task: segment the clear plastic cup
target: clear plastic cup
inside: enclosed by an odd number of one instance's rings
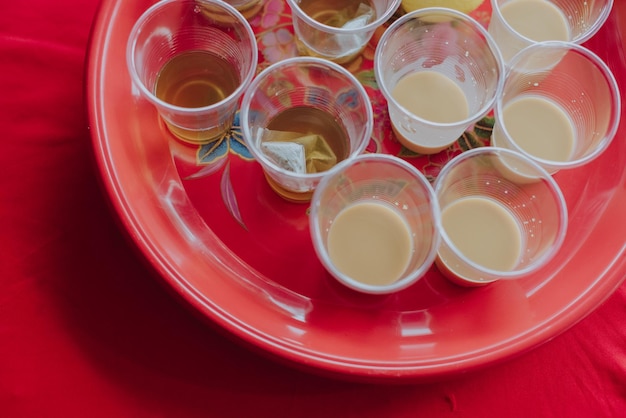
[[[132,29],[127,46],[127,63],[133,83],[141,95],[154,105],[172,133],[182,140],[194,143],[208,142],[230,129],[240,98],[254,76],[258,58],[256,39],[250,25],[236,9],[224,2],[217,0],[164,0],[156,3],[143,13]],[[201,90],[215,97],[215,102],[195,102],[189,98],[181,98]],[[170,67],[171,81],[165,81],[166,66],[178,60],[178,68]],[[156,92],[161,88],[169,94],[168,100],[158,97]],[[223,74],[229,74],[228,83],[214,83]],[[179,61],[184,57],[188,57],[187,61]]]
[[[492,14],[488,30],[500,48],[504,59],[507,63],[518,52],[524,48],[536,42],[545,41],[570,41],[574,43],[581,44],[590,39],[603,25],[610,14],[613,4],[613,0],[491,0]],[[506,17],[508,13],[512,14],[515,20]],[[524,12],[530,14],[524,18]],[[543,33],[535,32],[542,29]]]
[[[607,65],[596,54],[581,46],[567,42],[552,41],[536,43],[524,49],[511,60],[504,87],[495,105],[495,123],[492,135],[492,145],[517,151],[531,158],[550,172],[577,167],[589,162],[601,154],[609,145],[615,136],[621,116],[621,101],[617,82]]]
[[[336,165],[319,172],[298,172],[291,167],[291,161],[286,165],[277,160],[276,156],[268,153],[268,137],[280,131],[293,131],[301,136],[318,133],[315,128],[307,127],[307,123],[313,119],[309,111],[314,111],[326,118],[319,125],[327,128],[331,122],[339,134],[327,139],[338,139],[333,148],[342,150],[335,153],[336,161],[349,160],[362,153],[369,142],[373,127],[373,112],[370,100],[364,88],[354,76],[341,66],[326,60],[312,57],[294,57],[270,65],[256,77],[243,97],[240,113],[240,122],[244,140],[249,150],[262,167],[269,185],[281,196],[290,201],[309,201],[316,186],[323,177],[337,171]],[[287,120],[292,126],[282,129],[274,127],[274,122],[286,114],[295,110]],[[302,115],[302,108],[307,111]]]
[[[550,174],[532,160],[514,151],[490,147],[483,147],[468,151],[455,157],[443,168],[434,185],[435,191],[442,213],[438,226],[442,239],[436,263],[441,273],[455,283],[467,286],[480,286],[501,279],[518,279],[532,274],[551,260],[561,247],[567,231],[568,219],[567,206],[560,188]],[[522,176],[515,175],[518,171],[526,174]],[[528,176],[532,177],[533,181],[528,181]]]
[[[463,13],[443,8],[425,8],[406,14],[392,24],[382,36],[377,47],[374,60],[376,80],[387,102],[393,130],[399,142],[409,149],[419,153],[432,154],[447,148],[457,140],[467,128],[490,112],[504,81],[504,66],[498,49],[486,30],[475,20]],[[426,76],[432,79],[420,85],[401,84],[415,76]],[[446,89],[441,88],[441,81],[445,81]],[[430,114],[421,111],[426,110],[436,113]],[[405,98],[398,97],[404,92]]]
[[[373,0],[361,3],[360,7],[366,7],[366,11],[360,12],[351,11],[343,20],[339,18],[349,9],[345,7],[355,3],[341,0],[334,2],[324,2],[317,0],[287,0],[291,9],[296,42],[300,54],[323,58],[340,64],[344,64],[353,60],[360,54],[371,38],[375,30],[390,18],[400,5],[400,0]]]
[[[424,175],[411,165],[397,157],[381,154],[365,154],[341,163],[334,172],[323,178],[313,196],[310,217],[310,230],[315,250],[321,262],[332,276],[347,287],[361,292],[373,294],[385,294],[401,290],[415,283],[429,270],[435,258],[439,242],[437,226],[439,222],[439,207],[432,188]],[[377,210],[373,214],[367,210]],[[347,224],[350,220],[357,223]]]

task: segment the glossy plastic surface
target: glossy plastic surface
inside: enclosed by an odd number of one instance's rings
[[[626,132],[623,122],[610,148],[590,165],[554,175],[567,200],[571,225],[561,250],[550,264],[531,277],[515,281],[502,281],[482,288],[468,289],[456,286],[442,277],[434,267],[420,282],[401,292],[388,296],[358,294],[333,281],[315,256],[308,231],[307,205],[285,202],[268,187],[259,165],[248,156],[235,133],[225,140],[227,147],[223,165],[213,173],[193,180],[182,180],[168,149],[165,131],[154,108],[133,91],[124,58],[127,37],[134,22],[152,2],[139,0],[104,0],[95,25],[87,71],[87,95],[95,155],[109,196],[127,231],[148,260],[160,272],[166,284],[202,316],[255,347],[308,370],[353,379],[373,381],[413,381],[431,379],[479,368],[524,352],[554,337],[587,315],[615,290],[626,276],[626,174]],[[620,83],[626,78],[625,37],[619,30],[626,24],[626,3],[618,3],[603,29],[587,44],[610,65]],[[426,166],[428,176],[445,161],[432,159]]]

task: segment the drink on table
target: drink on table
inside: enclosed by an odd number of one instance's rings
[[[442,212],[439,228],[442,238],[438,251],[436,265],[444,276],[456,283],[466,286],[479,286],[503,279],[517,279],[533,273],[551,259],[562,244],[567,230],[567,206],[558,185],[549,173],[527,156],[507,149],[491,147],[480,147],[465,152],[455,157],[446,164],[435,181],[434,187]]]
[[[324,176],[333,171],[338,163],[352,159],[363,152],[370,140],[373,124],[373,112],[369,96],[356,77],[343,67],[330,61],[313,57],[296,57],[280,61],[269,66],[256,77],[243,97],[240,113],[241,128],[245,144],[261,167],[269,185],[277,194],[289,201],[300,202],[310,201],[313,191]]]
[[[434,123],[456,123],[465,119],[469,116],[469,106],[464,92],[453,80],[438,72],[425,70],[413,72],[408,74],[401,78],[393,89],[391,93],[396,102],[414,115],[418,117]],[[427,154],[439,151],[439,147],[433,149],[418,145],[406,137],[396,128],[392,127],[397,138],[404,146],[414,151]]]
[[[336,217],[330,227],[328,234],[328,251],[331,261],[340,272],[362,283],[375,286],[390,285],[399,279],[408,267],[413,249],[410,228],[400,213],[392,206],[372,200],[359,202],[345,208]]]
[[[517,98],[506,104],[503,109],[502,122],[506,127],[508,133],[512,139],[521,149],[534,157],[546,160],[561,162],[569,161],[575,147],[575,134],[574,123],[561,107],[549,99],[539,96],[528,95]],[[493,137],[493,146],[498,144],[498,134]]]
[[[554,40],[569,41],[571,36],[567,19],[561,10],[552,3],[546,0],[510,0],[501,6],[500,11],[506,22],[516,31],[520,34],[534,41],[541,41]]]
[[[386,100],[393,131],[398,141],[408,149],[421,154],[434,154],[449,147],[473,124],[489,113],[502,86],[505,73],[504,64],[493,40],[482,25],[468,15],[454,10],[441,8],[424,8],[406,14],[393,22],[383,34],[376,49],[374,64],[376,81]]]
[[[205,51],[188,51],[173,57],[165,64],[159,73],[155,87],[155,93],[158,98],[172,105],[184,108],[200,108],[213,105],[223,100],[234,92],[240,84],[239,74],[233,65],[221,57],[213,53]],[[192,142],[200,142],[212,139],[219,135],[225,130],[225,126],[217,125],[204,130],[187,129],[168,122],[169,129],[179,138]]]
[[[261,143],[261,148],[268,158],[283,168],[301,174],[307,174],[320,173],[328,170],[347,157],[349,140],[345,130],[333,115],[318,108],[310,106],[296,106],[284,110],[275,115],[268,124]],[[285,197],[289,197],[293,194],[268,177],[269,183],[276,192]]]
[[[489,269],[501,271],[510,271],[516,267],[521,255],[522,243],[522,236],[520,227],[515,218],[506,207],[494,200],[483,197],[466,197],[453,202],[442,210],[442,225],[450,240],[465,257],[475,263]],[[445,259],[441,257],[436,261],[442,270],[467,280],[471,274],[464,266],[447,264]]]
[[[333,171],[323,178],[314,192],[310,208],[309,224],[314,247],[320,260],[329,273],[341,283],[354,290],[375,294],[386,294],[404,289],[417,281],[429,271],[435,259],[439,242],[439,233],[437,229],[440,213],[433,190],[425,176],[413,166],[400,158],[385,154],[373,153],[361,155],[338,164]]]

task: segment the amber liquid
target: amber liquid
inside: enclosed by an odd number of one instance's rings
[[[372,3],[366,0],[303,0],[299,3],[299,7],[310,17],[323,24],[334,27],[343,27],[349,21],[357,17],[357,13],[361,4],[365,5],[374,10]],[[375,20],[375,13],[373,13],[370,21]]]
[[[376,19],[376,14],[372,2],[368,0],[302,0],[299,5],[303,12],[313,19],[327,26],[342,28],[350,21],[358,17],[361,4],[371,8],[372,13],[368,20],[361,25],[368,24]],[[355,59],[361,52],[361,50],[352,52],[348,55],[337,57],[324,56],[311,49],[304,43],[296,37],[296,44],[300,54],[319,57],[329,59],[337,63],[342,64],[348,63]],[[320,35],[319,44],[332,43],[334,35]]]
[[[338,162],[346,158],[349,152],[349,139],[341,124],[330,114],[320,109],[308,106],[297,106],[285,110],[276,115],[268,124],[267,129],[271,130],[291,132],[296,132],[308,135],[318,135],[323,138],[335,154]]]
[[[176,56],[166,63],[161,70],[156,81],[155,93],[158,98],[173,105],[188,108],[198,108],[212,105],[221,101],[230,95],[236,90],[240,83],[239,74],[234,66],[219,56],[205,51],[189,51]],[[173,134],[182,139],[193,142],[202,142],[216,138],[230,128],[231,121],[226,121],[215,126],[199,130],[185,128],[168,124],[169,128]]]
[[[225,1],[233,6],[245,17],[243,18],[249,19],[253,17],[261,10],[263,6],[263,2],[260,0],[251,0],[246,2],[238,1]]]
[[[292,132],[301,133],[305,135],[318,135],[322,137],[336,156],[337,163],[347,158],[350,150],[349,143],[350,143],[348,135],[340,123],[336,120],[334,116],[320,109],[308,106],[297,106],[282,111],[271,119],[267,127],[268,130]],[[270,186],[279,194],[288,200],[299,201],[305,201],[310,200],[312,193],[299,193],[287,190],[283,188],[267,176]]]

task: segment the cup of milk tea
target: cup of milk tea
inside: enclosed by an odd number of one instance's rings
[[[413,166],[397,157],[383,154],[363,154],[350,161],[346,161],[337,166],[337,171],[323,178],[312,196],[310,216],[310,230],[315,250],[320,260],[330,274],[345,286],[361,292],[373,294],[386,294],[404,289],[419,280],[432,266],[436,255],[439,241],[439,207],[432,188],[425,176]]]
[[[549,262],[559,250],[565,238],[568,222],[567,206],[559,186],[548,172],[526,156],[510,150],[490,147],[474,148],[455,157],[443,168],[434,185],[435,192],[441,209],[439,228],[441,239],[436,264],[442,274],[454,282],[466,286],[480,286],[501,279],[516,279],[530,275]],[[510,170],[518,171],[532,177],[534,181],[526,181],[526,176],[512,176]]]
[[[488,30],[500,48],[504,59],[507,63],[520,50],[536,42],[556,40],[557,41],[570,41],[578,44],[582,44],[593,36],[605,22],[611,11],[614,0],[491,0],[492,14]]]
[[[580,166],[589,162],[601,154],[609,145],[616,135],[621,115],[621,103],[620,94],[616,80],[608,66],[595,54],[582,46],[568,42],[548,41],[533,44],[520,52],[511,61],[502,92],[498,97],[495,108],[495,123],[492,135],[492,145],[517,151],[533,159],[551,173]]]
[[[439,152],[453,144],[467,128],[491,111],[504,80],[504,64],[497,46],[485,29],[476,21],[464,13],[444,8],[424,8],[406,14],[391,24],[382,36],[376,49],[374,61],[375,76],[379,87],[387,102],[393,132],[400,143],[412,151],[424,154],[431,154]]]

